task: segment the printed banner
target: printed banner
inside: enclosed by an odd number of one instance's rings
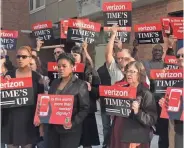
[[[4,79],[1,76],[0,88],[1,100],[1,104],[0,104],[2,108],[23,107],[21,106],[25,106],[32,105],[35,103],[34,101],[32,81],[32,78],[13,78],[10,80],[9,81]]]
[[[179,69],[179,66],[177,64],[177,60],[175,56],[170,56],[166,55],[164,61],[164,68],[169,69]]]
[[[34,34],[35,37],[40,39],[41,40],[47,41],[48,40],[52,40],[54,38],[52,26],[52,21],[43,21],[45,22],[40,22],[32,25],[32,30]]]
[[[34,122],[39,123],[60,124],[58,125],[61,125],[71,123],[72,112],[73,110],[74,97],[71,95],[51,95],[39,94],[38,97],[37,106],[34,119]]]
[[[183,70],[181,69],[173,69],[167,70],[161,69],[150,70],[151,87],[153,90],[153,92],[159,96],[165,94],[166,92],[167,87],[171,87],[176,83],[182,80],[183,80]]]
[[[132,17],[131,13],[132,9],[132,2],[106,2],[104,3],[103,4],[103,12],[104,22],[104,26],[111,26],[115,24],[119,25],[121,27],[131,27],[132,25]]]
[[[162,29],[162,25],[159,23],[153,23],[151,24],[140,24],[134,25],[135,37],[138,41],[139,44],[154,44],[161,43],[165,42],[163,40]]]
[[[130,87],[112,86],[99,86],[99,92],[101,100],[102,110],[103,111],[110,115],[120,116],[127,117],[130,115],[132,108],[131,110],[132,105],[132,101],[136,99],[136,88]]]
[[[68,28],[67,39],[68,41],[72,41],[80,43],[83,43],[85,41],[89,44],[91,44],[95,42],[95,39],[98,34],[96,33],[99,33],[101,28],[101,24],[93,22],[89,22],[89,20],[77,19],[70,19],[68,23]]]
[[[48,62],[48,76],[51,82],[55,79],[58,79],[59,77],[58,71],[57,62]],[[84,73],[85,65],[82,63],[76,63],[76,64],[73,70],[74,73],[77,78],[84,80]]]
[[[184,98],[183,96],[184,90],[183,88],[169,87],[168,87],[166,92],[165,99],[165,103],[163,104],[161,113],[160,117],[163,118],[174,120],[182,120],[183,122],[184,118],[184,112],[183,105],[184,107],[183,101],[184,103]]]
[[[16,49],[17,40],[18,36],[18,31],[12,30],[0,30],[0,37],[1,43],[0,41],[1,45],[0,43],[1,48],[8,50],[11,50]]]
[[[131,27],[120,27],[119,26],[118,31],[116,35],[116,39],[117,39],[124,43],[129,43],[130,39],[131,29]],[[105,33],[105,38],[107,42],[108,42],[111,36],[111,27],[104,27],[104,30],[106,34]]]
[[[184,21],[183,17],[168,17],[166,18],[161,18],[161,24],[162,22],[164,36],[166,36],[166,34],[173,35],[178,39],[183,39],[184,27]]]

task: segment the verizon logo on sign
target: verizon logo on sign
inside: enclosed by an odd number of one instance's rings
[[[73,26],[79,28],[90,29],[94,29],[95,28],[94,25],[89,24],[85,24],[81,22],[77,23],[73,22]]]
[[[140,27],[139,26],[138,31],[155,31],[156,29],[156,27],[154,26],[148,26],[150,27],[145,26],[144,27]]]
[[[1,32],[0,35],[2,37],[12,37],[12,39],[14,35],[12,34],[14,33],[11,33]]]
[[[36,30],[48,28],[48,25],[46,24],[38,24],[38,25],[33,27],[34,30]]]

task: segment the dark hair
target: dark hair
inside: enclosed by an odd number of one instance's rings
[[[39,57],[33,56],[35,55],[32,55],[32,59],[34,59],[37,67],[36,71],[40,74],[42,74],[41,62],[40,61],[38,58]]]
[[[141,83],[145,83],[146,81],[146,71],[143,64],[141,62],[135,61],[133,61],[129,63],[125,66],[125,74],[126,72],[127,71],[129,67],[134,66],[136,66],[134,67],[138,70],[139,82]],[[125,76],[126,78],[126,75]]]
[[[70,62],[74,67],[75,63],[75,60],[71,54],[69,53],[64,53],[60,54],[57,60],[57,62],[60,60],[65,59]]]
[[[80,54],[81,58],[81,63],[84,63],[84,58],[83,60],[84,56],[83,53],[84,55],[82,48],[83,47],[80,47],[76,45],[77,46],[73,46],[71,50],[73,53]]]

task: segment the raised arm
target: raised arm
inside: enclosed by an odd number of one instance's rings
[[[83,48],[86,59],[88,60],[92,68],[94,67],[94,65],[92,59],[89,54],[87,50],[88,45],[87,42],[85,42],[82,44],[82,48]]]
[[[107,45],[105,50],[105,54],[106,64],[109,66],[112,62],[114,60],[113,53],[114,42],[115,40],[118,27],[119,26],[116,25],[112,26],[111,31],[111,37]]]

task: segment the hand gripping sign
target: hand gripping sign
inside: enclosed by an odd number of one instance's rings
[[[183,122],[184,118],[183,101],[184,101],[183,96],[184,90],[183,88],[169,87],[168,86],[165,96],[165,101],[163,105],[162,104],[162,109],[160,117],[163,118],[174,120],[182,120]]]
[[[115,86],[100,86],[99,89],[100,96],[101,100],[102,110],[103,111],[110,115],[113,115],[127,117],[130,115],[131,111],[132,101],[135,100],[136,100],[136,88],[132,87],[124,87],[113,85]]]
[[[37,106],[34,119],[34,123],[42,123],[57,124],[61,125],[65,124],[69,124],[71,122],[72,112],[73,110],[74,96],[70,95],[51,95],[39,94],[38,97]]]

